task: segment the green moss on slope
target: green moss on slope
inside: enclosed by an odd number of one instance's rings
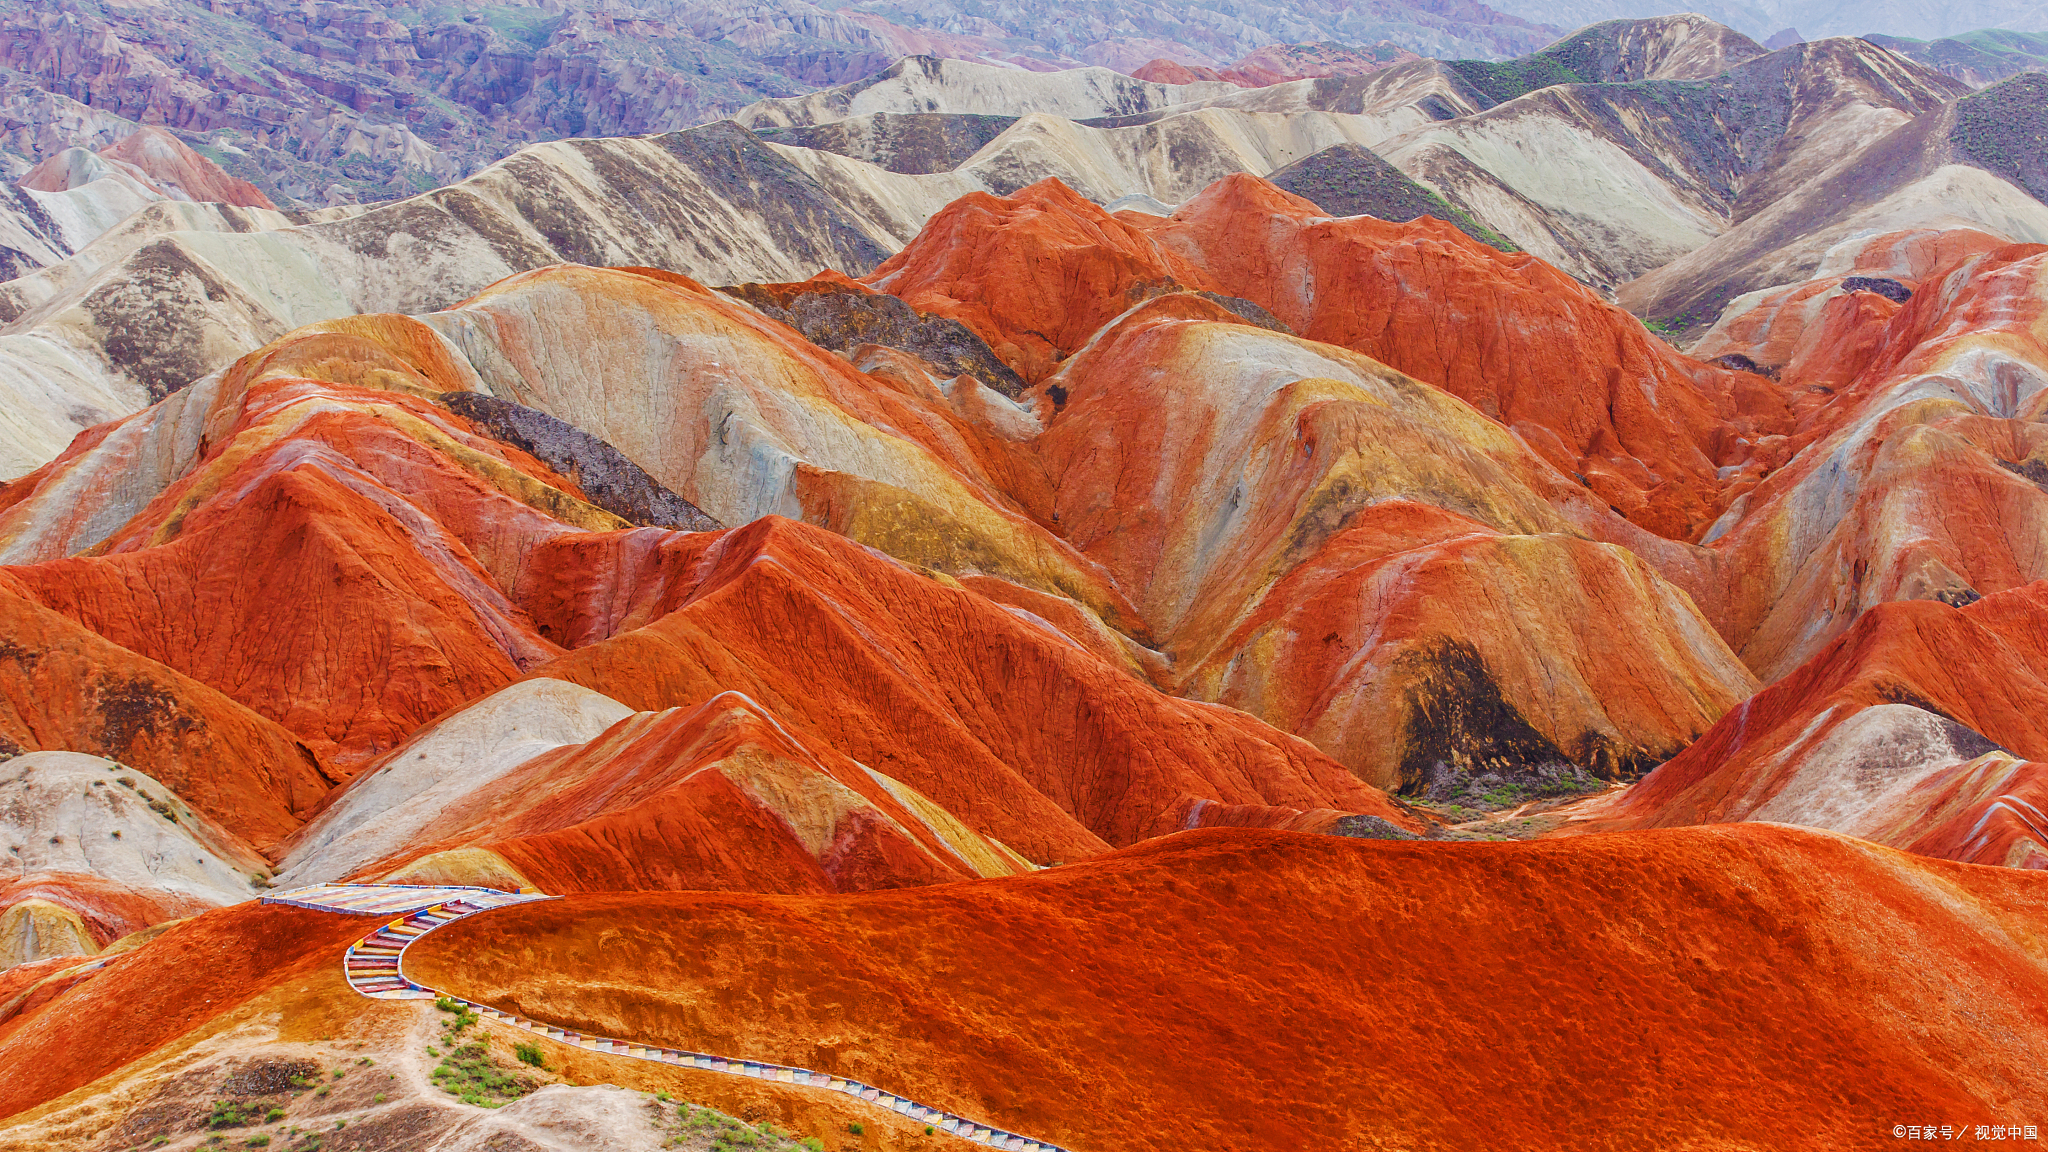
[[[1446,61],[1446,67],[1492,103],[1498,104],[1546,87],[1561,84],[1585,83],[1585,79],[1559,60],[1547,54],[1539,54],[1498,62],[1471,60]]]
[[[2019,185],[2035,197],[2048,203],[2048,73],[2026,72],[1957,101],[1954,122],[1949,139],[1964,159]]]
[[[1504,252],[1520,251],[1513,243],[1456,208],[1363,146],[1347,143],[1328,148],[1271,174],[1267,179],[1284,190],[1307,199],[1334,216],[1364,215],[1402,223],[1427,214],[1450,223],[1465,233]]]

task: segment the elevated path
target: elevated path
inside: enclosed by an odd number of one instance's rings
[[[1017,1152],[1070,1152],[1064,1148],[1000,1129],[856,1081],[808,1069],[649,1045],[629,1040],[586,1035],[504,1012],[409,980],[403,973],[403,955],[412,943],[448,922],[510,905],[554,898],[534,891],[511,893],[488,888],[342,884],[313,886],[264,896],[263,901],[353,915],[397,916],[350,946],[343,960],[348,983],[363,996],[381,999],[452,999],[487,1019],[588,1051],[839,1093],[983,1146]]]

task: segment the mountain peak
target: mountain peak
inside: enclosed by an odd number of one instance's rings
[[[249,182],[231,176],[164,129],[145,126],[95,154],[74,147],[41,162],[18,182],[21,187],[44,192],[65,192],[120,171],[166,199],[223,203],[242,207],[275,208],[269,199]]]

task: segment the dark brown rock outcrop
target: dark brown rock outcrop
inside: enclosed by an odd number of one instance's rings
[[[480,393],[453,392],[441,395],[436,402],[470,421],[484,432],[535,457],[557,473],[574,480],[594,504],[637,525],[672,528],[688,531],[717,531],[725,526],[664,486],[607,442],[544,412]]]
[[[1026,383],[1011,367],[1000,360],[981,337],[959,321],[918,311],[897,297],[865,288],[841,277],[822,277],[796,284],[780,285],[745,284],[719,289],[792,326],[817,345],[846,353],[863,344],[879,344],[913,353],[942,372],[970,376],[1012,400],[1022,394]]]

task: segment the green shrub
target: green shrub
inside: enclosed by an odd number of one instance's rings
[[[524,1076],[513,1076],[493,1062],[483,1042],[477,1041],[452,1048],[430,1075],[443,1091],[469,1104],[492,1108],[533,1091],[537,1084]]]
[[[517,1043],[514,1049],[517,1059],[523,1063],[538,1068],[545,1068],[544,1055],[537,1044],[529,1043]],[[666,1100],[667,1096],[664,1092],[659,1098]]]
[[[850,1134],[858,1136],[864,1134],[864,1128],[859,1122],[849,1123],[847,1130]]]
[[[284,1110],[279,1108],[273,1108],[266,1113],[265,1122],[275,1122],[284,1118],[286,1114]]]
[[[251,1136],[246,1142],[247,1146],[252,1147],[260,1147],[267,1146],[270,1142],[270,1136],[268,1134]]]
[[[442,996],[436,1000],[436,1006],[439,1010],[452,1014],[453,1019],[443,1022],[443,1042],[451,1047],[456,1043],[463,1032],[479,1021],[480,1017],[465,1004],[451,997]]]

